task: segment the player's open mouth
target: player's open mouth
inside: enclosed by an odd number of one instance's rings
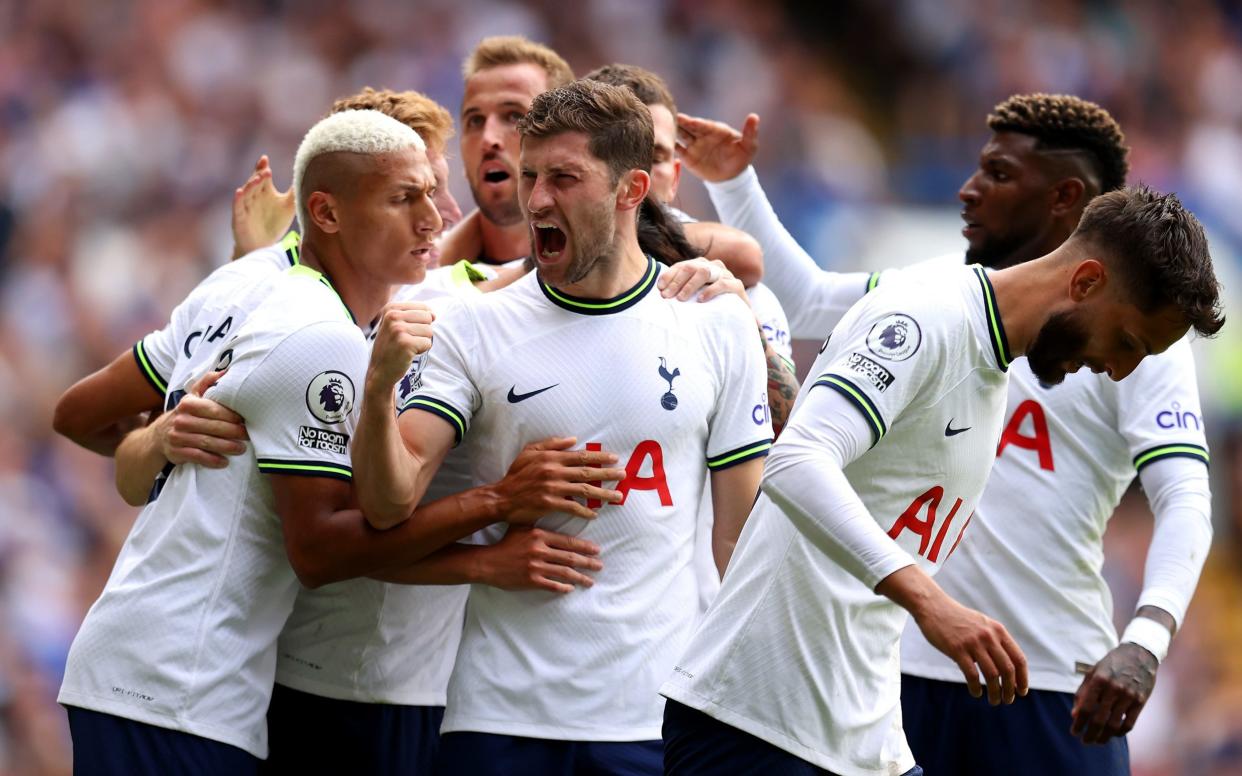
[[[560,228],[548,222],[537,221],[531,223],[534,239],[536,258],[543,260],[554,260],[559,258],[567,243],[567,236]]]
[[[512,176],[510,172],[501,165],[497,163],[485,163],[481,168],[481,178],[484,183],[491,184],[499,184],[509,180]]]

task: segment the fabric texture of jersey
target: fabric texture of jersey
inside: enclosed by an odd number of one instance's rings
[[[351,478],[348,440],[353,432],[352,404],[366,369],[366,342],[336,293],[319,274],[299,266],[273,280],[271,293],[205,367],[229,370],[206,395],[245,417],[249,436],[248,449],[220,470],[185,464],[174,468],[159,496],[140,515],[126,541],[101,596],[90,609],[70,651],[59,701],[232,744],[262,758],[267,753],[265,715],[275,670],[277,636],[292,607],[298,584],[286,555],[271,488],[263,473]]]
[[[1041,384],[1022,358],[1012,368],[1005,428],[995,466],[974,519],[971,536],[936,580],[953,598],[1002,622],[1026,654],[1032,688],[1074,693],[1083,679],[1079,666],[1092,666],[1118,643],[1109,588],[1103,576],[1103,537],[1109,518],[1137,472],[1158,461],[1177,456],[1207,464],[1208,457],[1193,358],[1188,340],[1183,338],[1164,353],[1147,358],[1120,383],[1082,369],[1055,387]],[[902,672],[945,681],[963,681],[958,667],[926,641],[917,627],[907,626],[902,645]],[[1138,605],[1154,604],[1182,621],[1193,585],[1186,592],[1145,588]],[[1202,556],[1187,561],[1202,565]]]
[[[421,390],[402,405],[439,415],[465,437],[476,483],[497,481],[526,443],[550,436],[576,435],[580,444],[615,452],[630,475],[622,486],[625,503],[603,506],[594,522],[559,514],[542,519],[539,526],[596,541],[606,564],[591,587],[560,596],[544,592],[508,592],[484,586],[472,587],[461,647],[450,684],[444,732],[460,730],[570,740],[629,741],[659,739],[662,702],[655,691],[688,637],[697,609],[692,554],[704,469],[720,469],[767,454],[771,424],[751,412],[765,397],[764,369],[753,316],[738,299],[724,298],[703,304],[665,300],[654,289],[660,267],[651,259],[640,283],[611,300],[581,300],[542,284],[533,272],[509,287],[439,316],[436,340],[419,375]]]
[[[899,701],[899,637],[907,615],[902,608],[871,590],[878,579],[864,583],[802,533],[766,492],[759,498],[743,532],[722,587],[671,678],[661,689],[663,694],[842,776],[878,776],[908,771],[915,765],[902,734]],[[1003,417],[1009,350],[989,280],[980,267],[962,268],[916,287],[880,288],[846,313],[822,351],[796,403],[789,424],[817,424],[817,416],[800,411],[814,391],[837,391],[861,414],[872,431],[872,447],[843,468],[846,478],[873,518],[923,570],[934,574],[961,538],[990,469]],[[949,427],[968,430],[947,436]]]
[[[448,682],[460,640],[468,587],[460,585],[398,585],[363,577],[299,591],[295,606],[280,637],[276,681],[291,689],[339,700],[412,706],[444,706]],[[448,300],[481,296],[469,275],[458,268],[470,265],[463,263],[430,271],[424,283],[398,287],[392,301],[426,302],[440,315]],[[471,488],[469,463],[460,447],[451,451],[431,482],[424,503]],[[403,379],[396,389],[397,402],[412,392],[412,381]]]

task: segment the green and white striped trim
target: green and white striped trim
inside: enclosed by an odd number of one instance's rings
[[[1158,446],[1145,451],[1135,456],[1133,460],[1136,471],[1140,471],[1149,464],[1162,459],[1174,457],[1184,457],[1202,461],[1205,465],[1210,465],[1210,457],[1207,449],[1198,445],[1183,443],[1176,443]]]
[[[297,231],[291,231],[279,242],[279,247],[284,251],[291,267],[300,265],[300,236]]]
[[[976,265],[972,268],[978,277],[983,294],[985,311],[989,330],[989,336],[999,368],[1003,371],[1007,370],[1013,358],[1009,346],[1003,324],[995,300],[994,290],[986,273],[981,266]]]
[[[272,459],[261,458],[257,460],[257,465],[260,471],[266,474],[276,474],[302,476],[324,477],[352,481],[352,471],[351,467],[329,462],[303,461]]]
[[[658,273],[656,261],[648,256],[648,269],[637,285],[622,294],[607,300],[591,300],[570,296],[551,287],[540,280],[539,285],[545,295],[556,305],[573,312],[589,315],[602,315],[615,313],[627,309],[637,303],[654,287]]]
[[[412,409],[417,409],[432,413],[446,420],[454,427],[455,439],[455,444],[460,443],[467,429],[466,417],[455,408],[444,402],[426,395],[415,395],[405,402],[398,410],[398,415]]]
[[[133,347],[132,352],[143,376],[161,396],[167,394],[167,382],[155,369],[145,351],[145,345],[141,339]]]
[[[297,264],[286,271],[290,276],[303,277],[317,281],[321,283],[331,291],[340,303],[342,308],[346,313],[350,321],[356,324],[358,324],[352,312],[345,304],[338,293],[332,285],[328,278],[321,273],[303,264]]]
[[[873,446],[880,441],[886,433],[887,429],[883,417],[878,408],[865,393],[850,381],[838,375],[830,373],[825,373],[814,382],[811,387],[823,386],[836,391],[842,395],[859,409],[871,428],[874,437]]]
[[[712,471],[719,471],[757,458],[766,457],[772,445],[772,439],[766,439],[707,458],[707,468]]]
[[[872,272],[868,277],[865,289],[864,294],[869,293],[877,287],[880,281],[881,273],[879,272]]]

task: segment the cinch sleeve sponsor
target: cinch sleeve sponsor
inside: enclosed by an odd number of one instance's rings
[[[416,358],[396,387],[396,404],[399,414],[412,410],[428,412],[442,419],[453,427],[456,443],[460,443],[467,431],[473,414],[481,404],[481,396],[471,377],[470,355],[476,350],[468,344],[474,341],[476,322],[466,306],[456,302],[437,313],[432,348]]]
[[[756,335],[753,313],[748,312],[740,300],[721,299],[711,304],[726,303],[719,308],[722,314],[718,324],[709,328],[717,359],[715,365],[719,390],[715,407],[709,422],[706,463],[710,471],[719,471],[746,461],[766,456],[773,437],[767,395],[766,370],[762,347]]]
[[[238,344],[229,370],[207,395],[233,409],[246,419],[247,430],[260,471],[270,474],[323,477],[348,480],[352,477],[349,444],[356,421],[356,405],[366,368],[367,348],[359,330],[347,321],[313,323],[286,337],[271,333],[268,340],[256,336]]]
[[[1150,463],[1170,457],[1185,457],[1209,463],[1204,424],[1195,374],[1195,363],[1188,340],[1183,338],[1164,353],[1146,358],[1130,376],[1116,384],[1118,428],[1126,440],[1135,469],[1140,471]]]

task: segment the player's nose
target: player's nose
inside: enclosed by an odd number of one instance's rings
[[[974,205],[978,203],[979,199],[979,192],[977,183],[978,171],[969,177],[960,187],[957,195],[960,201],[967,205]]]

